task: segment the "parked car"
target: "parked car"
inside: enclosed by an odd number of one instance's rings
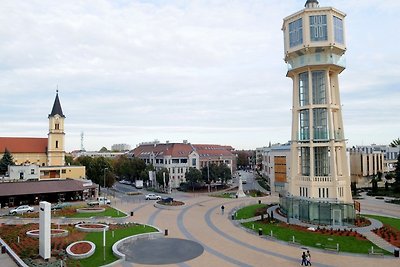
[[[64,208],[67,207],[71,206],[71,204],[67,202],[64,203],[60,202],[59,203],[53,204],[51,206],[51,210],[59,210]]]
[[[99,203],[100,204],[104,205],[107,204],[111,204],[111,201],[105,197],[98,197],[97,200]]]
[[[29,206],[30,205],[22,205],[18,207],[10,210],[9,213],[14,215],[17,214],[22,214],[28,212],[34,212],[34,208]]]
[[[151,193],[149,195],[148,193],[145,197],[146,200],[160,200],[161,198],[161,196]]]
[[[165,197],[167,198],[163,198],[162,201],[162,202],[166,203],[170,203],[173,202],[173,198],[171,197]]]

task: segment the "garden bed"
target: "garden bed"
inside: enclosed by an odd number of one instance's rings
[[[71,244],[66,248],[66,252],[68,256],[72,259],[84,259],[89,257],[93,255],[95,251],[96,246],[93,242],[89,241],[78,241]]]
[[[76,229],[83,232],[101,232],[105,230],[107,231],[109,228],[109,226],[105,224],[95,223],[81,223],[75,225]]]
[[[98,213],[105,212],[106,209],[103,207],[92,207],[90,208],[80,208],[76,209],[76,212],[79,213]]]
[[[154,205],[156,208],[165,209],[173,210],[180,209],[185,205],[185,203],[181,201],[176,201],[174,200],[169,202],[165,202],[161,200],[154,202]]]
[[[51,236],[52,238],[57,237],[64,237],[68,236],[69,232],[68,230],[60,229],[51,229]],[[30,230],[26,232],[26,235],[29,237],[35,238],[39,238],[40,233],[38,229],[34,229],[36,230]]]

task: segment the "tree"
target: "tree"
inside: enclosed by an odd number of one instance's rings
[[[394,139],[390,144],[391,147],[395,147],[400,146],[400,138],[396,138],[398,139]]]
[[[8,166],[10,165],[14,165],[14,160],[12,155],[6,148],[3,155],[3,156],[0,161],[0,172],[1,174],[5,174],[8,170]]]
[[[374,176],[373,177],[371,181],[372,185],[372,193],[377,193],[378,189],[378,182],[381,181],[382,175],[382,173],[378,171],[376,175]]]
[[[400,154],[399,152],[396,164],[395,173],[395,182],[397,187],[400,188]]]
[[[192,186],[192,190],[194,191],[195,184],[200,182],[202,179],[202,172],[195,168],[191,167],[190,166],[189,171],[186,172],[185,176],[188,183]]]
[[[244,152],[238,152],[237,155],[237,167],[240,168],[244,168],[248,166],[249,164],[249,160],[248,153],[247,153],[243,151]]]
[[[164,187],[168,185],[169,181],[169,172],[167,168],[163,168],[158,171],[157,171],[156,175],[156,179],[158,184]],[[163,173],[165,173],[165,185],[164,182]]]
[[[223,185],[227,183],[226,182],[232,178],[231,175],[231,171],[229,167],[225,164],[220,164],[218,167],[217,172],[218,178],[221,179],[221,182]]]

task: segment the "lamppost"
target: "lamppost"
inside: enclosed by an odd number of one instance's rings
[[[108,170],[108,168],[104,168],[104,190],[106,187],[106,170]]]
[[[209,175],[210,177],[209,171],[209,167],[210,157],[207,162],[207,169],[208,183],[208,192],[210,192],[210,178]]]

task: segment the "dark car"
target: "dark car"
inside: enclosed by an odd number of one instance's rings
[[[165,197],[167,198],[163,198],[162,201],[162,202],[166,203],[170,203],[173,202],[173,198],[171,197]]]

